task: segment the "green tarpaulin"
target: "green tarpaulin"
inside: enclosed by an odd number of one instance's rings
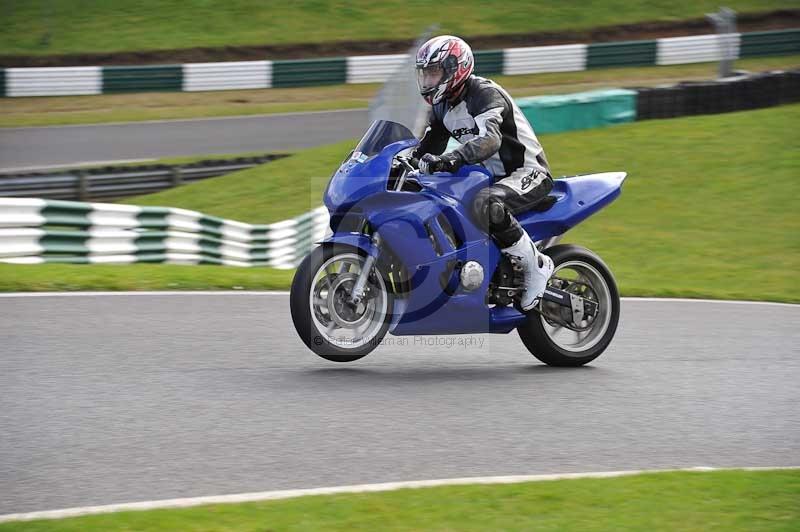
[[[537,134],[592,128],[608,125],[634,121],[636,117],[636,91],[623,89],[610,89],[561,95],[520,98],[516,102],[532,125]]]

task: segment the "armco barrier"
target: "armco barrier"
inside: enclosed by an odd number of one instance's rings
[[[581,71],[586,69],[586,52],[587,46],[583,44],[565,45],[522,48],[513,48],[504,50],[504,68],[503,73],[508,75],[555,72]]]
[[[309,86],[347,83],[347,58],[334,58],[332,59],[322,59],[272,61],[272,87],[286,87]]]
[[[16,68],[0,70],[1,96],[28,96],[78,94],[96,94],[100,92],[183,91],[250,89],[307,86],[346,83],[376,83],[385,81],[407,58],[401,54],[276,61],[255,61],[154,66],[116,67]],[[504,75],[576,71],[593,68],[679,64],[718,61],[724,43],[730,44],[735,57],[787,54],[800,54],[800,29],[724,35],[706,35],[623,42],[560,45],[475,51],[475,72],[480,75]]]
[[[321,207],[292,219],[267,225],[254,225],[223,219],[184,209],[59,201],[25,198],[0,198],[0,262],[23,264],[56,263],[80,264],[99,263],[137,263],[212,264],[238,266],[268,266],[278,268],[292,268],[324,237],[329,222],[327,210]]]
[[[474,51],[475,73],[480,76],[486,76],[499,74],[503,74],[504,62],[504,50],[491,50],[487,51]]]
[[[356,56],[347,58],[347,84],[360,83],[371,83],[384,81],[390,77],[397,69],[402,68],[405,63],[408,56],[404,54],[397,54],[393,55]]]
[[[83,95],[100,94],[103,90],[102,73],[100,67],[72,67],[54,68],[13,68],[7,69],[5,75],[7,96],[17,97],[55,95]]]
[[[800,30],[791,29],[785,30],[745,33],[741,35],[740,57],[749,57],[774,55],[795,54],[800,50]]]
[[[258,156],[203,161],[180,165],[146,165],[71,169],[47,172],[39,172],[0,174],[0,197],[34,197],[50,199],[77,199],[84,201],[95,199],[112,199],[135,195],[150,193],[207,178],[220,176],[232,172],[249,168],[283,157],[278,153]]]
[[[180,64],[173,66],[112,67],[103,67],[103,93],[116,93],[160,91],[182,91],[183,68]]]
[[[654,41],[628,41],[630,42],[607,43],[591,44],[588,49],[587,62],[587,68],[615,67],[632,66],[646,66],[655,64],[657,52],[657,43]]]
[[[183,91],[207,91],[245,89],[259,89],[271,87],[272,78],[272,64],[268,61],[250,61],[246,62],[214,63],[193,63],[183,65]]]
[[[733,57],[738,58],[740,34],[730,34],[725,36],[711,35],[668,38],[658,39],[657,44],[656,65],[671,65],[720,61],[723,57],[720,39],[727,39],[734,49]]]

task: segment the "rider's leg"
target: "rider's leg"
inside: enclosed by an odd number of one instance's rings
[[[473,210],[476,220],[495,240],[504,254],[515,257],[522,267],[525,281],[525,290],[521,296],[520,305],[523,310],[527,311],[534,307],[541,296],[554,269],[552,261],[548,256],[539,253],[531,239],[512,214],[512,205],[516,206],[515,212],[524,211],[526,206],[534,204],[547,194],[552,187],[552,182],[546,174],[545,178],[538,180],[535,190],[528,194],[521,194],[501,181],[478,192],[473,203]],[[535,188],[531,186],[524,188]]]

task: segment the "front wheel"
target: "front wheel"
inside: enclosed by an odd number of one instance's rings
[[[387,288],[384,277],[376,265],[369,274],[364,299],[356,305],[350,301],[351,292],[364,266],[366,259],[355,247],[334,244],[317,247],[300,265],[293,279],[290,297],[291,314],[296,331],[307,347],[323,358],[337,362],[349,362],[364,357],[378,345],[385,335],[389,327],[393,301],[392,295]]]
[[[543,251],[552,258],[555,266],[554,272],[548,284],[597,303],[598,309],[594,316],[584,316],[578,324],[572,319],[571,310],[553,302],[543,301],[538,312],[530,312],[524,324],[517,329],[524,344],[533,355],[541,361],[552,366],[581,366],[597,358],[609,345],[616,332],[620,311],[620,299],[615,280],[610,270],[598,256],[586,248],[573,245],[558,245]]]

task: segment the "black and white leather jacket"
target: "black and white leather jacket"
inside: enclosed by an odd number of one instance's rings
[[[458,156],[461,164],[471,164],[482,163],[497,179],[515,174],[529,174],[537,170],[551,174],[543,149],[530,124],[514,101],[502,87],[490,80],[473,75],[465,83],[465,89],[457,101],[453,103],[445,100],[433,106],[428,127],[415,153],[418,158],[427,153],[439,155],[444,152],[451,136],[462,144],[452,152]]]

